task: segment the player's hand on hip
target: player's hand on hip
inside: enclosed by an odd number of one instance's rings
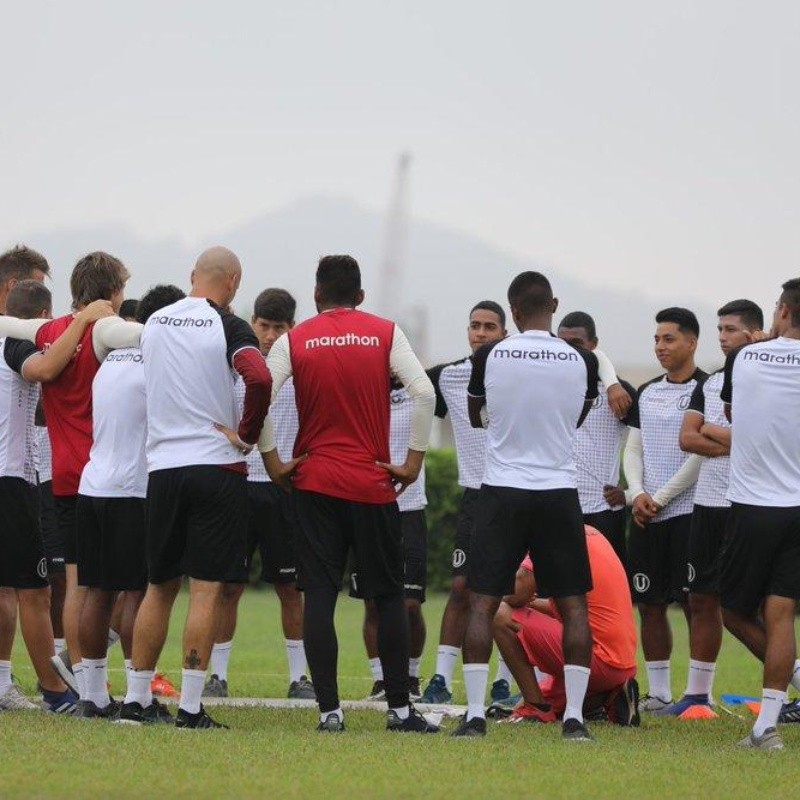
[[[283,462],[277,459],[271,462],[268,468],[268,473],[272,481],[287,492],[291,490],[293,475],[299,464],[307,458],[306,453],[287,462]]]
[[[376,462],[377,466],[384,469],[389,473],[398,495],[402,494],[408,486],[415,482],[419,476],[420,469],[415,465],[411,465],[407,463],[400,465],[396,465],[380,462]]]
[[[621,384],[617,383],[607,388],[607,398],[609,406],[614,414],[619,419],[624,418],[631,407],[633,402],[629,393],[623,388]]]
[[[225,436],[233,447],[237,449],[242,455],[248,455],[253,449],[255,445],[247,444],[240,439],[237,432],[220,423],[214,423],[214,428]]]
[[[110,301],[101,299],[91,302],[75,315],[76,318],[89,323],[95,322],[105,317],[115,316],[115,312]]]

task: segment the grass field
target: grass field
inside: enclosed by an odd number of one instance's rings
[[[312,731],[318,718],[313,710],[218,709],[213,714],[231,726],[231,731],[197,732],[158,728],[135,728],[28,713],[0,714],[0,797],[80,796],[84,798],[165,796],[198,798],[232,796],[355,798],[395,797],[464,798],[524,796],[561,797],[782,797],[795,793],[800,748],[800,725],[784,728],[785,751],[775,754],[739,751],[732,745],[748,731],[749,712],[741,711],[742,719],[723,714],[718,720],[698,722],[646,719],[639,730],[595,724],[596,745],[570,745],[560,741],[560,727],[492,725],[488,736],[481,740],[458,740],[445,736],[401,736],[384,732],[384,715],[368,711],[348,712],[344,736],[321,736]],[[287,686],[285,656],[280,635],[277,600],[270,591],[250,591],[244,596],[229,678],[232,695],[284,697]],[[339,605],[341,697],[359,699],[367,694],[371,681],[360,639],[361,611],[359,604],[343,597]],[[740,644],[726,638],[715,691],[759,695],[760,670]],[[181,596],[160,668],[175,679],[180,677],[180,635],[187,597]],[[426,605],[430,637],[424,661],[424,677],[432,673],[444,597],[434,596]],[[687,656],[685,623],[675,614],[676,646],[672,685],[677,694],[684,687]],[[15,670],[25,689],[32,690],[35,681],[18,637],[14,658]],[[122,660],[118,649],[111,656],[112,692],[120,694],[123,687]],[[464,702],[463,684],[456,683],[456,702]]]

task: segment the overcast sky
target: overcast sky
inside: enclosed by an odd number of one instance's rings
[[[0,247],[55,228],[120,222],[150,239],[173,235],[194,243],[298,198],[320,192],[345,196],[377,209],[387,206],[395,155],[404,148],[414,152],[412,215],[470,232],[509,251],[591,282],[718,300],[759,291],[773,298],[773,285],[799,274],[800,3],[726,0],[595,2],[436,2],[233,2],[44,2],[3,3],[0,77]]]

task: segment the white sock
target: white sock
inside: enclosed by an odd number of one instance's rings
[[[761,710],[753,727],[753,735],[760,736],[769,728],[776,727],[778,719],[782,706],[787,701],[787,692],[783,691],[765,688],[762,692]]]
[[[233,642],[228,640],[228,642],[215,644],[213,646],[211,656],[211,673],[216,675],[221,680],[227,681],[228,666]]]
[[[202,692],[205,684],[206,670],[198,670],[182,669],[182,678],[179,708],[191,714],[197,714],[200,710]]]
[[[391,708],[390,710],[394,711],[400,720],[404,720],[408,718],[410,714],[410,708],[409,704],[399,708]]]
[[[84,658],[82,662],[84,679],[86,690],[84,699],[92,702],[100,708],[105,708],[109,703],[109,695],[107,685],[108,675],[107,662],[107,658],[95,659]]]
[[[409,677],[419,678],[420,674],[421,662],[421,657],[417,658],[409,658]]]
[[[534,666],[534,674],[538,683],[540,684],[547,679],[551,677],[550,675],[540,670],[538,667]]]
[[[153,699],[151,689],[151,682],[155,672],[154,670],[136,670],[132,666],[128,673],[127,692],[125,699],[125,703],[137,702],[144,708],[152,704]]]
[[[66,648],[66,643],[64,638],[54,638],[54,650],[57,655],[61,651]]]
[[[320,722],[324,722],[330,714],[335,714],[341,722],[343,719],[343,712],[340,706],[338,708],[331,711],[325,712],[320,712]]]
[[[590,669],[582,666],[567,664],[564,668],[564,677],[566,693],[566,706],[563,717],[564,721],[573,718],[583,722],[582,710],[590,675]]]
[[[86,688],[83,664],[82,661],[77,663],[78,664],[73,663],[72,668],[73,674],[78,688],[79,698],[81,699],[85,699]]]
[[[436,673],[444,677],[447,688],[450,689],[452,684],[452,677],[456,663],[461,654],[461,648],[444,645],[440,645],[437,650]]]
[[[686,694],[691,695],[706,695],[710,696],[712,690],[715,672],[715,662],[702,662],[690,658]]]
[[[383,670],[380,658],[369,658],[369,664],[373,680],[376,681],[383,681],[384,679]]]
[[[12,666],[10,661],[1,660],[0,663],[0,696],[4,695],[7,690],[11,687],[12,683],[11,678]]]
[[[796,690],[800,691],[800,660],[796,660],[795,663],[792,677],[790,683]]]
[[[307,666],[303,639],[293,640],[285,639],[285,644],[289,668],[290,682],[295,682],[308,673],[306,673]]]
[[[126,695],[130,684],[130,674],[133,668],[131,659],[124,659],[124,664],[126,684]]]
[[[505,680],[510,685],[513,680],[513,675],[500,654],[498,654],[498,663],[496,675],[494,681]]]
[[[116,631],[110,628],[108,634],[107,647],[110,649],[114,645],[120,640],[120,634]]]
[[[468,721],[475,717],[485,718],[484,702],[489,672],[489,664],[463,664],[463,673],[466,689],[468,706],[466,720]]]
[[[672,702],[670,660],[665,660],[661,661],[645,661],[648,678],[648,693],[652,696],[667,702]]]

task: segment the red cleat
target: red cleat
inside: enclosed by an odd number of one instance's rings
[[[181,696],[169,679],[163,673],[156,673],[151,681],[151,691],[153,695],[170,698],[176,698]]]
[[[557,722],[557,717],[552,708],[545,710],[526,702],[515,708],[511,715],[507,718],[506,722],[511,723],[520,723],[524,722],[533,723],[553,723]]]

